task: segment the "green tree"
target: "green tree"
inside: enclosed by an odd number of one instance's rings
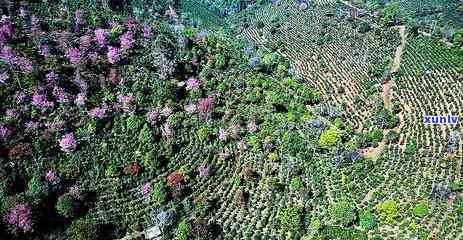
[[[413,141],[407,144],[404,152],[406,153],[404,154],[410,155],[414,154],[416,151],[417,147],[415,142]]]
[[[334,146],[335,146],[341,143],[341,138],[338,130],[334,128],[330,128],[330,129],[324,131],[321,135],[319,139],[319,145],[324,148],[328,148]]]
[[[415,217],[422,218],[429,214],[428,205],[426,203],[422,202],[415,205],[415,207],[413,209],[413,213]]]
[[[454,45],[454,46],[458,47],[463,45],[463,29],[461,29],[454,33],[454,34],[452,38],[452,42]]]
[[[278,219],[280,223],[280,225],[284,230],[294,232],[298,232],[301,228],[301,210],[295,207],[290,207],[280,211],[278,214]]]
[[[189,219],[184,218],[179,224],[176,230],[175,235],[175,239],[180,240],[188,240],[191,233],[192,228],[191,223],[187,220]]]
[[[355,216],[355,208],[354,204],[348,201],[344,200],[343,200],[339,202],[334,204],[331,209],[330,207],[330,213],[333,219],[338,223],[344,226],[348,225],[354,220]]]
[[[40,201],[43,198],[48,195],[48,189],[44,182],[41,181],[40,177],[34,177],[28,182],[27,187],[27,194],[31,199],[31,201],[36,202]]]
[[[369,133],[369,137],[373,143],[374,144],[376,144],[381,141],[383,137],[383,133],[382,129],[377,129],[373,130],[373,131]]]
[[[153,191],[151,194],[151,196],[158,206],[161,206],[163,203],[164,205],[166,194],[166,189],[164,184],[162,183],[164,182],[156,182],[153,187]]]
[[[85,219],[80,219],[73,221],[66,231],[68,236],[70,240],[91,240],[98,239],[98,229],[97,225],[93,222],[89,220]]]
[[[397,143],[399,138],[399,133],[398,135],[397,131],[392,130],[388,132],[386,136],[387,142],[387,143],[391,144],[393,143]]]
[[[459,6],[458,5],[457,10],[458,12],[463,13],[463,4]]]
[[[58,214],[63,217],[68,218],[72,218],[76,215],[78,207],[78,203],[74,198],[73,196],[68,193],[65,194],[59,197],[55,207]]]
[[[373,213],[369,211],[363,211],[359,216],[360,221],[360,225],[363,229],[367,230],[371,230],[372,229],[376,226],[375,217]]]
[[[455,210],[458,216],[461,218],[463,217],[463,197],[459,197],[456,202],[456,205]]]
[[[296,177],[292,178],[290,184],[290,188],[293,190],[298,191],[303,187],[303,183],[301,177],[297,176],[299,177]]]
[[[377,208],[379,215],[381,221],[387,224],[391,224],[392,225],[398,223],[402,216],[401,216],[397,202],[393,200],[387,200],[387,201],[380,203],[377,207]]]
[[[365,22],[361,22],[359,26],[359,32],[361,33],[365,33],[369,31],[370,31],[371,27],[369,23]]]
[[[397,20],[398,16],[399,6],[398,2],[390,2],[390,3],[386,5],[382,12],[383,16],[382,18],[383,22],[387,24],[391,24],[395,22]]]

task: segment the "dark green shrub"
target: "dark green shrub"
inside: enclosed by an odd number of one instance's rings
[[[359,31],[361,33],[365,33],[371,30],[371,27],[369,23],[365,22],[361,22],[359,26],[358,32]]]
[[[280,223],[280,225],[284,230],[294,232],[298,232],[301,228],[301,210],[295,207],[290,207],[280,211],[278,214],[278,219]]]
[[[407,144],[404,152],[406,153],[404,154],[410,155],[414,154],[416,151],[417,147],[415,142],[413,141]]]
[[[386,136],[387,142],[387,143],[391,144],[393,143],[397,143],[399,138],[399,136],[397,132],[397,131],[392,130],[388,132]]]
[[[377,129],[373,130],[373,131],[369,133],[369,137],[371,140],[373,144],[374,145],[375,145],[383,139],[383,130],[381,129]]]
[[[344,226],[348,225],[354,220],[355,216],[355,206],[351,202],[345,201],[341,201],[337,203],[331,208],[330,209],[330,213],[333,219],[338,223]]]
[[[363,211],[359,216],[360,221],[360,225],[363,229],[368,230],[373,229],[376,225],[375,218],[374,214],[369,211]]]
[[[415,217],[422,218],[429,214],[428,205],[426,203],[418,203],[413,209],[413,213]]]
[[[27,189],[27,194],[29,198],[30,198],[32,202],[37,202],[48,195],[48,188],[45,184],[39,177],[34,177],[28,182]]]
[[[292,190],[298,191],[303,187],[303,183],[301,177],[295,177],[291,179],[290,186]]]
[[[188,237],[190,237],[192,229],[191,223],[185,217],[179,224],[175,232],[175,239],[178,240],[184,240],[191,239]]]
[[[90,220],[86,219],[79,219],[74,221],[73,221],[67,230],[67,234],[70,240],[93,240],[98,239],[98,228],[96,224]]]
[[[151,194],[151,196],[156,203],[156,204],[160,206],[160,205],[164,204],[166,195],[166,190],[164,184],[161,182],[156,182],[153,187],[153,191]]]
[[[68,193],[65,194],[59,197],[55,207],[56,210],[59,215],[66,218],[72,218],[76,216],[78,207],[78,202],[75,200],[73,196]]]
[[[396,201],[392,200],[388,200],[379,204],[378,204],[377,208],[381,221],[384,223],[393,225],[398,223],[402,217],[400,212],[399,211],[399,207]]]
[[[324,148],[328,148],[334,146],[335,146],[341,143],[341,138],[337,129],[331,128],[332,129],[325,130],[321,135],[319,139],[319,143],[320,147]]]

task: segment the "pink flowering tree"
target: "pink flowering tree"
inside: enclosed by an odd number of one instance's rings
[[[208,98],[203,98],[199,99],[197,109],[201,117],[205,119],[209,118],[211,113],[212,113],[213,103],[214,99],[211,97],[206,97]]]
[[[120,52],[119,48],[115,47],[109,47],[108,49],[107,58],[109,63],[112,64],[116,64],[120,59]]]
[[[67,153],[70,153],[75,150],[77,146],[77,142],[75,138],[73,133],[70,133],[65,135],[60,139],[59,144],[60,148],[61,146],[61,150]]]
[[[8,226],[12,232],[12,233],[16,234],[21,233],[28,233],[33,232],[33,225],[32,210],[30,206],[26,204],[17,204],[17,205],[9,210],[6,215],[4,221]]]
[[[50,184],[54,186],[58,185],[61,181],[61,180],[57,173],[56,172],[52,170],[48,170],[45,174],[45,180]]]

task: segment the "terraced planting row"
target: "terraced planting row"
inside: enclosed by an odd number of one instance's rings
[[[405,206],[423,201],[428,203],[430,207],[430,215],[418,224],[427,230],[429,235],[441,239],[462,239],[462,234],[458,231],[450,231],[450,229],[460,229],[462,224],[461,220],[457,220],[455,204],[457,199],[461,198],[461,193],[452,191],[452,186],[461,181],[463,173],[462,168],[463,161],[461,145],[453,143],[455,147],[451,147],[451,135],[457,136],[455,141],[460,141],[461,129],[461,121],[456,125],[425,125],[423,115],[445,115],[449,114],[461,116],[463,88],[461,80],[461,75],[457,70],[463,60],[462,51],[447,48],[427,37],[412,37],[408,42],[404,52],[401,66],[395,80],[394,94],[393,101],[400,101],[400,110],[404,120],[403,127],[399,129],[399,135],[398,142],[389,144],[386,151],[380,160],[376,161],[377,168],[372,173],[372,178],[384,178],[383,182],[376,187],[377,191],[387,193],[388,198],[399,200]],[[399,238],[407,238],[406,231],[401,231]],[[405,219],[402,224],[408,225],[411,223]]]
[[[358,27],[354,28],[359,22],[352,22],[347,20],[349,9],[340,4],[332,6],[319,6],[313,7],[306,11],[298,10],[297,5],[287,2],[283,2],[277,6],[271,5],[264,7],[248,16],[245,11],[240,17],[233,18],[232,22],[244,22],[245,26],[238,31],[247,41],[269,48],[281,46],[278,51],[290,60],[296,73],[310,84],[320,89],[327,98],[326,100],[334,105],[340,106],[344,105],[349,115],[350,122],[358,127],[371,116],[371,109],[381,102],[378,92],[379,84],[384,76],[382,70],[386,70],[388,65],[387,61],[392,57],[399,42],[397,33],[394,29],[383,31],[374,28],[366,33],[359,33]],[[376,78],[370,73],[374,69],[379,72]]]
[[[455,0],[430,0],[426,1],[416,0],[402,0],[385,2],[385,4],[381,4],[377,1],[360,1],[350,0],[349,2],[361,8],[370,10],[371,12],[377,11],[378,13],[382,13],[381,16],[385,16],[385,9],[388,8],[389,4],[397,4],[397,7],[395,11],[402,22],[416,23],[423,32],[435,34],[440,37],[451,38],[451,35],[463,27],[462,20],[462,12],[458,9],[461,4],[461,1]]]
[[[219,17],[219,13],[215,10],[210,9],[202,3],[198,1],[187,0],[183,0],[180,2],[181,6],[181,11],[184,15],[183,17],[188,18],[192,25],[194,25],[211,30],[217,29],[218,28],[223,27],[224,23],[222,18]]]

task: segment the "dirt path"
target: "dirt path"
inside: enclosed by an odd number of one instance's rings
[[[405,46],[407,37],[406,32],[405,26],[397,26],[401,39],[401,44],[397,48],[392,62],[390,68],[390,74],[394,74],[399,70],[402,58],[403,50]],[[387,144],[385,136],[389,133],[390,129],[385,129],[383,132],[383,141],[379,142],[377,147],[371,147],[363,150],[363,154],[365,158],[371,159],[375,159],[380,156],[386,147]],[[391,110],[392,102],[392,93],[393,95],[392,89],[395,84],[394,77],[391,78],[391,79],[382,84],[382,89],[380,95],[382,96],[385,108]],[[404,121],[403,116],[398,118],[400,121],[398,126],[393,130],[399,130],[404,125]]]
[[[405,26],[398,26],[399,33],[401,38],[401,44],[397,47],[394,58],[391,65],[390,69],[390,73],[393,74],[397,72],[399,70],[402,58],[403,50],[405,46],[406,42],[406,37]],[[394,86],[395,82],[393,77],[392,79],[384,83],[382,86],[381,96],[383,97],[384,102],[384,106],[389,109],[391,108],[392,90],[393,85]]]
[[[391,69],[391,73],[395,73],[399,69],[402,57],[404,46],[405,48],[406,40],[407,36],[405,30],[406,30],[404,25],[396,27],[398,28],[401,39],[401,44],[397,47],[394,59],[392,65]]]

